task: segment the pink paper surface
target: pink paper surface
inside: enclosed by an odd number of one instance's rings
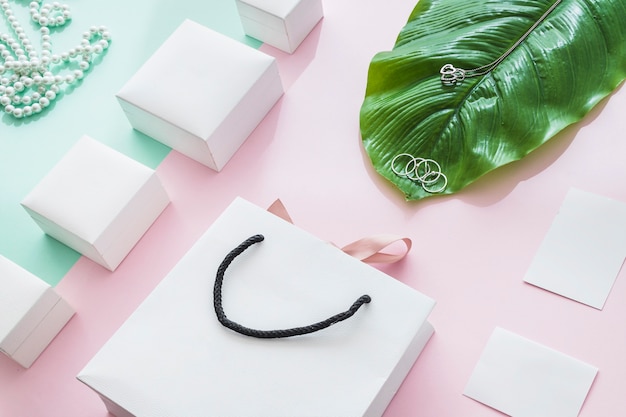
[[[622,270],[602,312],[523,283],[523,277],[570,186],[626,202],[626,125],[623,113],[626,103],[624,87],[602,102],[581,122],[567,129],[523,160],[497,170],[456,195],[411,203],[374,172],[360,143],[358,114],[365,90],[368,63],[376,52],[391,49],[397,35],[415,4],[413,0],[390,2],[345,0],[324,2],[325,17],[292,56],[266,45],[261,48],[278,59],[286,94],[223,170],[219,174],[172,151],[157,170],[173,202],[115,272],[109,272],[83,257],[56,288],[75,307],[77,314],[28,372],[0,354],[0,417],[103,417],[108,414],[98,397],[74,378],[77,373],[230,202],[238,195],[260,206],[268,206],[278,197],[284,202],[295,224],[319,237],[342,246],[364,236],[387,232],[412,238],[414,248],[402,262],[379,268],[438,301],[430,320],[437,331],[385,413],[385,417],[488,417],[502,414],[461,395],[488,337],[498,325],[598,367],[600,371],[580,415],[586,417],[626,415],[622,389],[626,384],[626,337],[621,329],[626,312],[626,281]]]

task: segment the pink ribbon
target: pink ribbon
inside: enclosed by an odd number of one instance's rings
[[[394,263],[399,261],[405,257],[412,247],[412,243],[411,239],[388,234],[380,234],[360,239],[345,246],[340,249],[349,255],[366,263]],[[293,224],[293,222],[281,200],[277,199],[268,209],[269,212]],[[384,249],[397,242],[404,242],[405,250],[398,254],[394,254],[383,252]]]

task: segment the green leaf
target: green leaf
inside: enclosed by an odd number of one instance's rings
[[[398,38],[393,50],[376,54],[370,65],[366,92],[360,115],[361,133],[364,146],[376,170],[405,193],[407,199],[414,200],[430,196],[419,184],[394,173],[390,163],[397,154],[405,153],[438,161],[449,182],[443,194],[457,192],[491,170],[524,157],[568,125],[577,122],[626,78],[626,0],[563,0],[504,61],[486,75],[467,79],[455,86],[442,86],[439,72],[444,63],[467,69],[476,68],[496,60],[527,32],[551,6],[554,0],[420,0]]]

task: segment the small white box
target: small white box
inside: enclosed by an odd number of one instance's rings
[[[99,394],[110,412],[118,417],[157,417],[174,416],[197,417],[380,417],[434,331],[427,319],[434,305],[434,301],[374,268],[351,257],[332,245],[241,199],[236,199],[77,376]],[[214,311],[213,289],[217,269],[227,254],[249,236],[262,233],[266,240],[252,246],[233,261],[226,271],[222,294],[223,306],[229,318],[251,328],[264,329],[282,329],[308,325],[344,311],[362,294],[370,295],[371,302],[362,306],[352,317],[315,333],[283,339],[260,339],[241,335],[221,325]]]
[[[217,171],[221,170],[283,94],[283,90],[276,61],[270,56],[192,21],[186,19],[176,30],[117,93],[118,100],[132,126],[139,131],[191,158]]]
[[[237,6],[243,27],[246,34],[270,45],[292,54],[323,17],[323,10],[321,0],[236,0]]]
[[[16,264],[0,255],[0,351],[8,356],[23,367],[29,368],[70,319],[74,313],[73,309],[45,282]]]
[[[21,204],[44,232],[113,272],[169,203],[169,199],[155,171],[123,154],[87,136],[83,136],[24,199]]]

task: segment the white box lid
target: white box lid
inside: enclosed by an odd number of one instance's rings
[[[260,10],[273,15],[282,19],[286,19],[293,10],[297,6],[303,1],[301,0],[241,0],[242,2],[247,4]]]
[[[64,229],[93,244],[102,234],[139,190],[153,175],[154,171],[129,157],[87,136],[83,136],[24,199],[22,205]]]

